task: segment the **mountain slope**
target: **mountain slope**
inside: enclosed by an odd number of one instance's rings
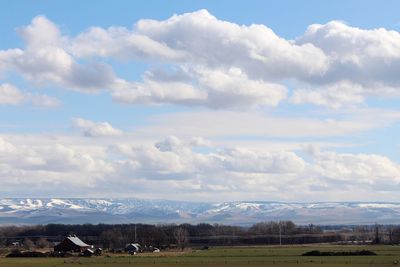
[[[291,220],[299,224],[371,224],[375,223],[390,224],[398,224],[400,220],[400,203],[369,203],[357,202],[301,203],[261,202],[235,202],[213,203],[199,203],[163,200],[119,199],[49,199],[9,198],[0,200],[0,224],[22,224],[73,223],[191,223],[203,222],[242,225],[248,225],[256,222],[274,220]]]

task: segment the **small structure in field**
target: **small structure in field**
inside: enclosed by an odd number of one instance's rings
[[[125,252],[131,253],[131,254],[140,252],[141,250],[141,246],[137,243],[130,243],[125,246]]]
[[[97,256],[101,256],[103,252],[103,249],[102,248],[98,248],[94,251],[94,255]]]
[[[54,251],[57,252],[83,252],[91,247],[89,245],[85,243],[77,237],[75,236],[68,236],[61,242],[58,245],[54,246]]]

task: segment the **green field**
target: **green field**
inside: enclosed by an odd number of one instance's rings
[[[212,248],[208,250],[198,251],[194,250],[177,256],[173,253],[152,254],[136,255],[137,256],[116,255],[86,258],[0,258],[0,267],[18,267],[27,266],[32,267],[71,266],[101,266],[106,267],[141,266],[145,267],[150,266],[179,266],[183,267],[190,266],[196,267],[205,266],[215,267],[222,266],[282,266],[295,266],[299,267],[312,266],[342,267],[360,266],[369,266],[373,267],[396,266],[396,262],[400,260],[400,246],[332,246],[325,245],[321,246],[284,246],[280,247],[272,246],[256,247]],[[315,249],[323,251],[351,251],[364,249],[373,251],[379,255],[376,256],[355,256],[307,257],[299,256],[303,253]]]

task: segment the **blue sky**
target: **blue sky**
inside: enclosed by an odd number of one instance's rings
[[[128,1],[13,1],[1,4],[0,15],[0,166],[1,194],[5,196],[76,197],[130,197],[184,199],[310,201],[380,200],[397,201],[400,178],[400,163],[398,139],[400,114],[398,107],[400,80],[397,75],[400,64],[400,20],[397,1],[332,1],[148,1],[140,3]]]

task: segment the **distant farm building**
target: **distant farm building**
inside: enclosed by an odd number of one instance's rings
[[[94,255],[97,256],[101,256],[103,252],[102,248],[98,248],[94,251]]]
[[[91,247],[89,245],[85,243],[77,237],[75,236],[68,236],[61,242],[58,245],[54,246],[54,251],[57,252],[83,252]]]
[[[137,243],[129,243],[131,244],[127,244],[125,248],[125,251],[131,253],[140,252],[141,248],[141,246]]]

